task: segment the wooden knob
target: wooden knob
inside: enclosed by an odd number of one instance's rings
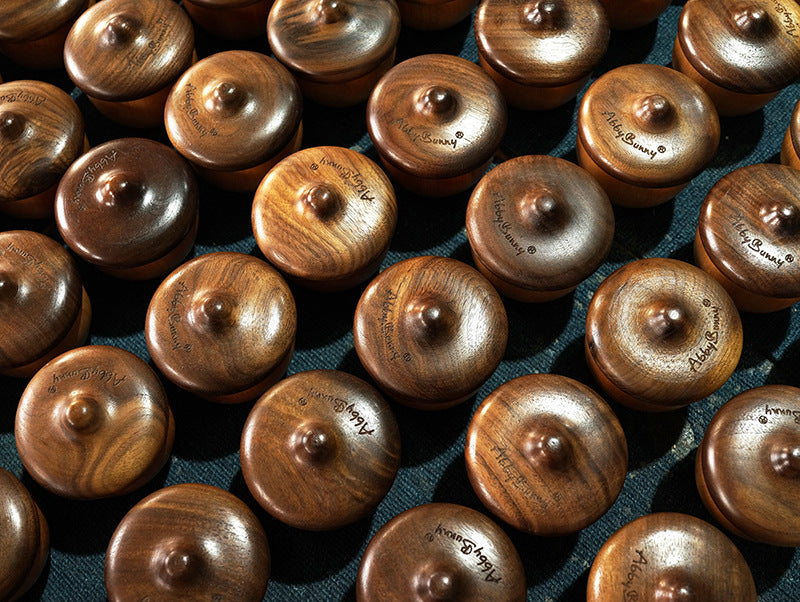
[[[717,411],[707,429],[698,451],[696,463],[696,476],[698,489],[705,505],[722,526],[739,536],[772,545],[794,547],[800,544],[800,513],[797,508],[800,495],[800,389],[783,385],[768,385],[747,390],[733,397]]]
[[[679,72],[659,65],[639,64],[619,67],[605,73],[592,84],[583,96],[579,109],[577,146],[579,163],[598,179],[613,203],[624,206],[645,207],[660,204],[672,198],[696,176],[714,156],[719,142],[720,132],[719,120],[713,104],[701,87]]]
[[[547,301],[567,294],[597,269],[608,253],[613,239],[614,215],[606,193],[585,170],[567,161],[555,157],[530,155],[511,159],[500,164],[485,175],[472,192],[467,208],[466,229],[476,267],[504,294],[520,301]]]
[[[482,69],[466,60],[455,56],[431,54],[414,57],[395,66],[381,78],[371,95],[367,107],[367,126],[369,134],[389,175],[411,191],[426,196],[446,196],[468,189],[483,175],[504,134],[507,117],[505,102],[497,86]]]
[[[252,225],[257,244],[268,260],[291,279],[311,288],[323,290],[337,290],[355,286],[375,273],[388,250],[397,223],[397,202],[391,182],[378,165],[361,153],[343,147],[316,147],[302,150],[281,161],[262,181],[255,195],[252,210]]]
[[[671,0],[600,0],[607,15],[611,29],[617,30],[630,30],[639,28],[649,24],[656,20],[667,8],[671,4]]]
[[[196,180],[187,163],[172,149],[156,141],[140,138],[124,138],[110,141],[96,147],[80,157],[66,172],[58,187],[55,204],[56,221],[60,233],[66,243],[79,257],[114,276],[130,279],[146,279],[165,274],[177,266],[188,254],[196,238],[199,202]]]
[[[139,488],[160,470],[170,454],[174,437],[174,422],[165,392],[156,374],[143,360],[129,352],[115,347],[92,345],[78,348],[60,355],[37,372],[27,386],[20,400],[15,425],[15,437],[21,460],[32,477],[45,488],[61,496],[78,499],[93,499],[121,495]]]
[[[440,257],[422,256],[401,261],[386,269],[371,282],[363,293],[356,309],[354,328],[355,349],[363,365],[385,393],[401,403],[422,409],[440,409],[455,405],[469,398],[491,375],[501,360],[506,346],[508,326],[505,309],[499,296],[489,282],[474,269],[456,260]]]
[[[499,602],[524,601],[526,595],[524,570],[519,555],[510,539],[496,524],[480,512],[456,504],[432,503],[415,507],[391,519],[371,539],[359,565],[356,587],[356,599],[360,602],[409,599],[431,602],[466,600],[495,600]]]
[[[772,164],[754,164],[737,169],[723,177],[712,187],[702,204],[695,243],[695,254],[698,265],[718,280],[729,293],[740,310],[757,312],[776,311],[790,306],[800,299],[800,266],[795,261],[797,244],[800,239],[800,172],[790,167]]]
[[[276,384],[258,400],[249,415],[243,430],[240,453],[245,481],[256,499],[269,513],[285,523],[301,529],[326,530],[350,524],[371,512],[384,497],[393,483],[400,461],[399,429],[389,406],[375,389],[360,379],[346,373],[330,370],[315,370],[295,374]]]
[[[467,18],[478,3],[478,0],[425,0],[421,2],[417,0],[397,0],[403,26],[422,31],[438,31],[450,28]]]
[[[106,554],[105,567],[105,585],[110,601],[154,599],[199,599],[212,596],[254,602],[263,599],[269,580],[271,560],[266,534],[257,518],[241,500],[224,490],[205,484],[185,483],[164,488],[141,500],[124,517],[112,535]]]
[[[672,259],[653,258],[631,262],[611,274],[596,290],[587,312],[585,348],[588,365],[602,388],[619,402],[638,410],[665,411],[681,407],[708,396],[724,384],[736,368],[742,349],[742,327],[738,312],[728,294],[714,279],[692,265]]]
[[[711,525],[693,516],[676,513],[657,513],[640,517],[623,526],[608,539],[597,554],[590,570],[587,591],[587,602],[603,602],[613,600],[704,600],[710,602],[737,600],[744,602],[755,602],[758,597],[749,567],[736,546],[721,532]]]
[[[594,522],[610,508],[621,490],[627,470],[627,444],[619,421],[603,399],[589,388],[569,378],[550,374],[533,374],[516,378],[503,384],[487,396],[477,409],[469,425],[465,447],[467,470],[472,486],[487,508],[505,522],[520,530],[537,535],[560,535],[576,532]]]
[[[263,261],[245,254],[230,252],[216,252],[199,256],[176,269],[159,285],[148,307],[145,329],[147,345],[154,362],[164,375],[177,385],[202,398],[221,403],[236,403],[255,399],[282,376],[293,354],[297,319],[294,299],[288,286],[279,273]]]
[[[214,36],[230,40],[249,40],[264,35],[269,12],[274,0],[187,0],[182,3],[184,8],[194,22]]]

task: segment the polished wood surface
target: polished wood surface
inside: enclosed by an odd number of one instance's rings
[[[800,169],[800,138],[800,101],[798,101],[793,111],[782,143],[780,159],[782,164],[790,166],[796,169]]]
[[[397,0],[403,26],[422,31],[436,31],[449,28],[464,20],[478,4],[478,0]]]
[[[599,0],[603,6],[612,29],[619,30],[630,30],[643,27],[655,21],[667,8],[671,4],[671,0]]]
[[[231,40],[248,40],[265,34],[268,15],[274,0],[185,0],[182,5],[193,21],[212,35]]]

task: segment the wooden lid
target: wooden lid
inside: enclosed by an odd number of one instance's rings
[[[494,82],[480,67],[460,57],[438,54],[430,54],[411,58],[390,69],[375,86],[367,105],[367,128],[372,141],[384,160],[401,171],[419,177],[431,179],[451,178],[471,172],[487,162],[496,150],[505,132],[507,117],[505,100]]]
[[[269,44],[277,59],[291,69],[312,80],[323,82],[340,82],[354,79],[374,70],[394,52],[400,32],[400,16],[395,0],[276,0],[270,10],[267,26]]]
[[[93,499],[119,495],[135,490],[161,470],[171,451],[174,437],[174,422],[166,394],[155,372],[139,357],[125,350],[109,346],[91,345],[77,348],[60,355],[40,369],[29,382],[19,402],[15,425],[15,438],[20,457],[26,469],[39,484],[58,495],[78,499]]]
[[[356,591],[359,600],[417,600],[451,602],[462,600],[505,602],[520,602],[526,600],[525,572],[517,550],[503,530],[482,513],[460,505],[445,503],[431,503],[412,508],[393,518],[382,527],[370,541],[361,560],[357,576]]]
[[[37,40],[46,36],[75,19],[87,5],[87,0],[3,0],[0,4],[0,39],[19,41]]]
[[[65,66],[72,81],[88,95],[102,100],[123,101],[143,98],[170,85],[191,64],[194,47],[194,31],[190,18],[180,6],[171,0],[103,0],[84,12],[71,29],[64,47]]]
[[[83,151],[84,143],[84,120],[78,106],[67,93],[49,83],[30,80],[17,80],[0,84],[0,202],[21,200],[36,195],[56,185],[64,172]]]
[[[67,244],[78,256],[95,265],[111,268],[128,268],[147,264],[163,257],[186,238],[195,225],[198,215],[198,190],[194,175],[185,160],[172,149],[156,141],[140,138],[124,138],[110,141],[93,148],[79,158],[65,174],[59,185],[56,197],[56,218],[59,231]]]
[[[654,64],[636,64],[618,67],[600,76],[585,92],[579,108],[577,125],[579,138],[591,158],[605,171],[620,180],[631,184],[648,187],[668,187],[686,183],[704,168],[716,152],[720,134],[719,118],[710,97],[694,82],[676,70]]]
[[[604,9],[598,0],[531,0],[523,3],[518,0],[485,0],[479,7],[475,17],[474,30],[479,51],[492,68],[506,78],[519,84],[545,87],[567,85],[588,76],[604,55],[609,42],[610,30]]]
[[[444,257],[420,256],[401,261],[387,268],[368,285],[356,308],[354,327],[355,350],[364,366],[383,391],[399,402],[422,409],[439,409],[452,406],[471,397],[494,371],[505,353],[508,331],[506,312],[498,293],[477,270],[459,261]]]
[[[239,170],[259,165],[272,158],[289,143],[299,127],[302,116],[302,97],[296,81],[286,69],[274,59],[257,52],[238,50],[232,50],[211,55],[189,68],[177,81],[168,99],[165,110],[165,123],[168,136],[178,152],[194,163],[211,170]]]
[[[285,523],[301,529],[326,530],[347,525],[369,514],[385,496],[393,482],[400,463],[400,433],[390,407],[374,388],[355,376],[334,370],[314,370],[287,377],[271,388],[256,402],[244,426],[240,453],[243,476],[255,499],[271,514]]]
[[[657,411],[675,409],[704,398],[722,386],[736,368],[742,349],[742,327],[739,314],[729,296],[713,278],[693,265],[672,259],[652,258],[634,261],[618,269],[604,280],[596,290],[587,312],[586,329],[587,354],[603,376],[646,409]]]
[[[257,243],[268,260],[285,273],[305,284],[322,288],[340,288],[354,285],[372,275],[387,251],[397,223],[397,205],[394,190],[387,176],[374,162],[362,154],[346,148],[330,146],[304,149],[283,160],[270,171],[262,181],[255,195],[252,211],[252,224]]]
[[[576,532],[594,522],[608,510],[616,499],[624,483],[627,467],[627,445],[622,427],[607,403],[593,390],[570,378],[548,374],[531,374],[508,381],[487,396],[478,408],[469,425],[465,448],[467,470],[472,487],[490,511],[517,529],[537,535],[561,535]]]
[[[800,171],[778,164],[756,164],[739,168],[721,178],[708,193],[701,208],[698,228],[703,247],[717,268],[728,278],[744,289],[772,298],[800,298],[800,186]]]
[[[24,231],[0,231],[0,313],[3,317],[0,341],[0,370],[8,370],[29,364],[42,357],[64,339],[77,320],[82,305],[83,287],[74,260],[67,250],[50,238],[36,232]]]
[[[800,388],[781,385],[769,385],[748,390],[734,397],[719,409],[709,425],[699,451],[698,466],[702,480],[718,512],[748,538],[773,545],[794,547],[800,545]]]
[[[161,489],[140,501],[125,515],[112,536],[106,553],[105,566],[105,586],[111,602],[125,600],[208,599],[254,601],[263,599],[270,577],[271,557],[265,532],[257,518],[243,502],[227,491],[205,484],[183,483]]]
[[[531,155],[511,159],[499,165],[486,174],[474,189],[468,205],[466,222],[467,234],[473,250],[487,269],[501,280],[522,288],[534,290],[560,290],[574,287],[595,271],[610,250],[614,231],[614,216],[608,197],[593,177],[577,165],[556,157]]]
[[[676,39],[691,65],[707,79],[723,88],[737,92],[759,94],[779,91],[800,77],[800,7],[795,2],[775,0],[688,0],[681,11]]]
[[[756,602],[757,596],[754,581],[745,559],[733,543],[720,531],[711,525],[693,516],[677,513],[657,513],[638,518],[622,527],[609,538],[599,551],[590,570],[587,591],[587,602],[599,602],[610,600],[702,600],[706,602]]]
[[[796,154],[800,156],[800,99],[795,105],[794,109],[791,116],[791,120],[789,126],[788,126],[790,134],[789,134],[792,146]]]
[[[215,252],[199,256],[174,270],[157,289],[148,308],[145,329],[146,341],[153,360],[161,371],[173,382],[201,397],[212,398],[236,394],[256,386],[272,376],[274,371],[287,363],[293,351],[296,328],[296,307],[289,287],[277,271],[262,260],[241,253],[229,252]]]

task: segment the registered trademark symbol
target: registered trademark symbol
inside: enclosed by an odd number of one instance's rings
[[[660,145],[657,149],[659,153],[663,153],[666,152],[666,147],[662,145]]]
[[[534,254],[536,253],[536,249],[535,246],[531,245],[532,246],[528,246],[527,251],[530,254]]]
[[[761,424],[765,424],[768,422],[768,418],[766,416],[762,415],[758,419]]]
[[[319,165],[316,163],[312,163],[310,167],[311,167],[311,169],[315,171],[319,169]]]
[[[785,258],[785,259],[788,263],[792,263],[794,260],[794,259],[793,255],[789,254],[787,254]]]
[[[703,299],[703,306],[708,307],[712,306],[711,305],[711,301],[708,299]]]
[[[463,138],[464,135],[463,132],[459,131],[457,131],[455,135],[457,139],[458,138],[459,139]]]
[[[412,356],[410,353],[406,352],[403,356],[403,360],[406,362],[410,362],[412,358]]]

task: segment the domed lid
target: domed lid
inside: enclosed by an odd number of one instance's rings
[[[600,76],[584,94],[578,111],[578,133],[580,141],[592,159],[605,171],[618,179],[631,184],[648,187],[668,187],[686,183],[704,168],[716,152],[720,134],[719,118],[710,98],[696,83],[678,71],[658,65],[637,64],[618,67]]]
[[[539,535],[561,535],[576,532],[594,522],[610,508],[621,490],[627,470],[627,445],[621,425],[607,403],[591,389],[570,378],[548,374],[532,374],[519,377],[505,383],[488,395],[478,408],[469,425],[465,448],[468,475],[475,491],[490,511],[519,530]]]
[[[466,226],[470,244],[484,265],[501,280],[523,288],[535,290],[559,290],[574,287],[595,271],[610,250],[614,231],[614,216],[608,197],[596,180],[583,169],[565,160],[548,156],[524,156],[505,161],[486,174],[474,189],[467,208]]]
[[[178,4],[170,0],[103,0],[84,12],[73,26],[66,40],[64,51],[65,65],[70,77],[81,90],[95,98],[112,101],[123,101],[143,98],[168,86],[191,64],[194,47],[194,32],[191,20]]]
[[[397,205],[394,190],[388,178],[376,164],[361,153],[342,147],[316,147],[302,150],[281,161],[263,179],[255,196],[252,212],[252,225],[258,245],[269,261],[284,272],[310,285],[337,284],[352,285],[370,276],[388,249],[397,222]]]
[[[630,600],[703,600],[707,602],[727,602],[733,600],[744,602],[756,602],[757,596],[754,581],[746,561],[734,544],[720,531],[708,523],[693,516],[679,513],[657,513],[640,517],[623,526],[608,539],[597,554],[590,570],[587,591],[587,602],[599,602],[611,599]]]
[[[505,100],[494,82],[480,67],[460,57],[437,54],[430,54],[411,58],[395,66],[384,75],[373,90],[367,105],[367,125],[370,137],[383,159],[400,170],[418,177],[434,179],[456,177],[477,169],[490,159],[505,133],[507,114]]]
[[[19,41],[37,40],[46,36],[75,19],[87,5],[87,0],[3,0],[0,4],[0,39]]]
[[[372,71],[383,61],[393,53],[399,37],[400,19],[398,8],[394,0],[276,0],[270,11],[267,26],[269,44],[277,59],[291,69],[313,80],[327,82],[339,82],[354,79]]]
[[[168,136],[178,151],[194,163],[211,170],[238,170],[256,166],[272,158],[289,143],[300,125],[302,114],[302,97],[296,81],[279,62],[261,53],[239,50],[231,50],[212,55],[191,66],[176,82],[168,99],[165,110],[165,123]]]
[[[720,179],[708,193],[701,208],[698,230],[705,250],[717,268],[728,278],[744,289],[772,298],[800,298],[800,260],[800,223],[800,171],[778,164],[756,164],[739,168]]]
[[[127,351],[115,347],[92,345],[77,348],[60,355],[40,369],[29,382],[20,400],[15,421],[15,438],[20,457],[26,469],[39,484],[57,495],[77,499],[94,499],[125,494],[140,487],[160,470],[171,452],[174,436],[174,422],[166,394],[156,374],[142,359]]]
[[[472,395],[494,371],[502,359],[507,342],[508,324],[504,306],[493,286],[475,269],[459,261],[444,257],[420,256],[401,261],[387,268],[369,284],[358,303],[354,324],[355,349],[365,368],[387,394],[401,403],[425,409],[439,409],[455,405]]]
[[[105,568],[105,586],[112,600],[209,599],[211,591],[222,600],[261,600],[266,592],[270,574],[271,558],[265,532],[259,521],[246,504],[227,491],[205,484],[182,483],[159,490],[139,502],[125,515],[112,536],[106,553]]]
[[[296,307],[289,287],[277,271],[262,260],[245,254],[232,252],[215,252],[199,256],[174,270],[157,289],[148,308],[145,329],[146,340],[151,355],[158,368],[176,384],[202,397],[215,397],[235,394],[252,388],[262,382],[291,357],[296,329]]]
[[[736,368],[742,349],[742,326],[738,311],[721,285],[700,269],[690,264],[671,259],[652,258],[634,261],[618,269],[604,280],[596,290],[587,312],[586,343],[591,359],[607,379],[649,409],[660,411],[678,408],[706,397],[723,385]]]
[[[753,388],[737,395],[720,408],[709,425],[700,448],[699,465],[709,495],[725,518],[749,538],[769,544],[794,547],[800,545],[800,388],[781,385],[771,385]]]
[[[378,531],[367,546],[359,566],[356,588],[358,598],[365,600],[435,600],[445,602],[461,600],[492,600],[496,602],[516,602],[526,599],[525,572],[519,555],[512,542],[502,529],[482,513],[460,505],[444,503],[431,503],[412,508],[394,517]]]
[[[110,141],[93,148],[79,158],[64,175],[57,190],[55,210],[58,228],[67,245],[86,261],[103,267],[124,268],[144,265],[161,258],[183,241],[195,225],[198,214],[198,191],[195,177],[185,160],[169,147],[153,140],[138,138],[127,138]]]
[[[798,101],[791,115],[791,120],[789,125],[790,139],[796,155],[800,155],[800,101]]]
[[[0,84],[0,202],[21,200],[38,194],[57,184],[62,175],[81,153],[84,145],[84,121],[78,106],[67,93],[49,83],[30,80],[17,80]]]
[[[0,231],[0,314],[3,318],[0,340],[0,369],[5,370],[27,365],[42,357],[65,338],[77,319],[82,305],[83,287],[73,258],[65,248],[50,238],[36,232],[22,231]]]
[[[389,406],[375,389],[355,376],[332,370],[314,370],[287,377],[271,388],[256,402],[244,426],[240,454],[244,479],[257,501],[271,514],[285,523],[301,529],[326,530],[350,524],[371,512],[384,497],[393,483],[400,461],[400,438],[398,426]]]
[[[478,8],[474,22],[475,37],[480,53],[493,69],[506,78],[523,85],[558,86],[569,84],[588,76],[604,55],[609,42],[610,30],[605,12],[598,0],[531,0],[523,3],[518,0],[485,0]]]
[[[688,0],[682,10],[677,31],[677,41],[692,66],[707,79],[721,87],[738,92],[758,94],[779,91],[800,77],[800,7],[796,2],[777,0]]]

